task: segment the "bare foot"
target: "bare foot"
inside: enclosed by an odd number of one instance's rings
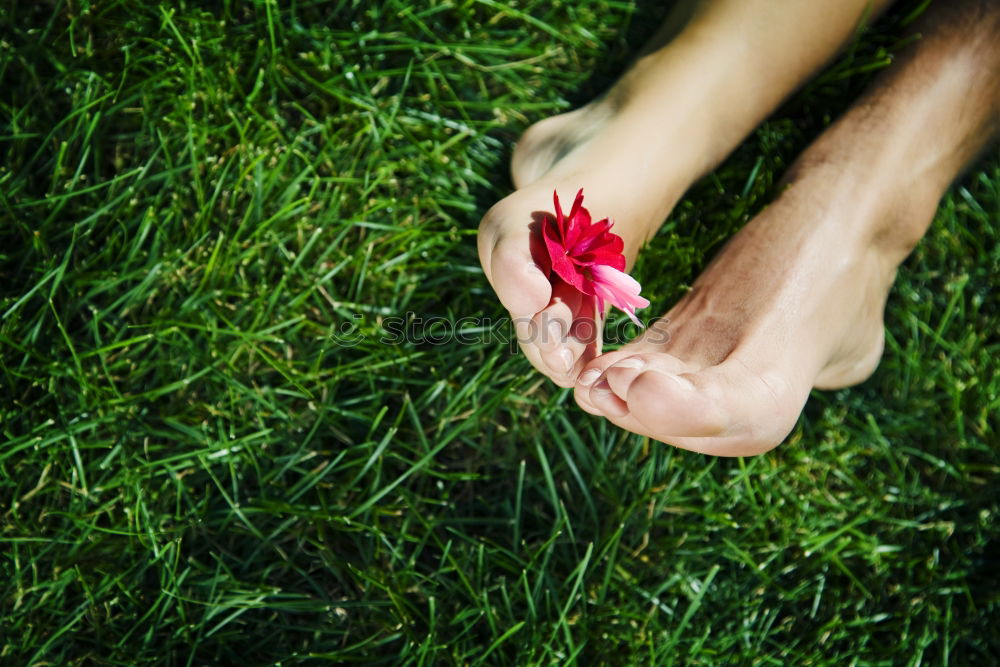
[[[541,121],[526,132],[515,150],[511,166],[517,191],[494,206],[483,219],[478,240],[481,263],[502,304],[511,312],[521,346],[530,361],[558,384],[569,388],[595,352],[584,336],[573,335],[587,316],[574,293],[554,293],[547,277],[538,269],[532,255],[532,226],[544,212],[551,212],[553,190],[569,201],[583,187],[587,207],[596,219],[610,217],[615,223],[613,231],[622,236],[629,265],[689,184],[714,166],[793,89],[834,53],[869,9],[886,4],[887,0],[844,0],[825,6],[793,0],[718,0],[678,14],[691,21],[671,43],[655,47],[637,61],[607,95],[581,109]],[[788,66],[774,68],[776,59]]]
[[[593,320],[593,312],[583,312],[581,302],[574,290],[553,293],[548,278],[537,268],[532,246],[533,227],[544,213],[553,211],[553,191],[558,193],[567,209],[578,189],[583,188],[586,206],[595,220],[610,217],[614,223],[613,231],[624,239],[626,258],[630,266],[641,246],[653,235],[685,188],[707,168],[707,129],[698,129],[694,121],[695,109],[678,107],[667,113],[657,113],[655,100],[666,93],[664,89],[689,87],[693,82],[671,79],[661,67],[655,72],[639,67],[607,96],[575,111],[544,120],[530,128],[518,143],[512,159],[512,172],[517,191],[494,206],[485,216],[480,228],[479,247],[482,264],[500,299],[515,320],[517,336],[529,360],[561,386],[570,387],[584,363],[594,357],[595,350],[587,348],[590,336],[571,335],[583,321]],[[625,87],[642,90],[641,98],[625,99]],[[660,141],[649,142],[650,133],[658,133]],[[665,146],[675,147],[668,155]]]
[[[692,290],[660,321],[623,349],[595,358],[579,376],[575,394],[581,407],[622,427],[683,448],[718,455],[750,455],[779,445],[794,425],[811,389],[843,387],[862,381],[876,368],[883,347],[883,307],[897,268],[928,227],[941,195],[958,172],[996,132],[1000,120],[1000,46],[994,38],[1000,24],[1000,11],[986,11],[990,3],[959,2],[929,10],[922,42],[802,156],[787,178],[789,184],[775,202],[737,234],[696,281]]]

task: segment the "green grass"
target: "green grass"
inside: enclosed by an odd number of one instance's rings
[[[0,644],[0,662],[13,665],[396,664],[987,664],[998,655],[1000,532],[1000,318],[995,289],[1000,263],[1000,162],[994,149],[947,194],[930,234],[905,264],[888,306],[886,356],[874,377],[856,389],[814,394],[797,429],[777,451],[752,459],[714,459],[652,443],[587,415],[511,350],[502,312],[477,265],[474,238],[478,218],[511,188],[506,173],[511,143],[526,125],[600,92],[635,52],[663,9],[631,2],[263,2],[165,3],[7,0],[0,5]],[[657,310],[670,304],[730,234],[766,203],[784,167],[898,49],[910,3],[870,30],[684,199],[636,269]],[[383,342],[408,315],[437,321],[438,338]],[[464,316],[467,342],[443,341],[446,324]]]

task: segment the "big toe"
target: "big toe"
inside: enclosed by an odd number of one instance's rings
[[[581,373],[575,389],[575,397],[583,409],[593,414],[604,416],[617,425],[675,446],[715,455],[749,455],[761,453],[774,447],[784,439],[794,425],[808,394],[808,388],[794,386],[777,374],[758,374],[735,358],[718,365],[692,370],[681,360],[662,352],[631,354],[624,349],[610,355],[596,359]]]
[[[552,296],[550,281],[539,266],[544,260],[539,254],[531,227],[532,221],[529,213],[519,212],[525,220],[517,220],[518,216],[504,200],[493,207],[484,218],[480,226],[478,237],[478,249],[481,262],[486,275],[503,306],[516,318],[532,317],[548,305]]]
[[[529,223],[525,224],[518,216],[531,218],[531,209],[517,192],[492,208],[481,223],[478,240],[479,252],[484,271],[503,306],[510,312],[520,347],[534,367],[562,387],[572,387],[578,372],[587,360],[594,358],[593,340],[579,335],[579,325],[583,317],[580,295],[567,286],[562,290],[553,287],[547,275],[539,266],[548,260]]]

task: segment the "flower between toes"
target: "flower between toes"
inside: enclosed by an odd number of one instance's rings
[[[589,211],[583,207],[583,189],[578,192],[568,216],[563,213],[557,193],[553,193],[556,216],[546,215],[542,225],[542,234],[549,262],[546,272],[552,281],[561,280],[571,285],[585,295],[595,299],[598,313],[603,312],[606,301],[625,312],[636,325],[642,326],[635,314],[635,309],[649,306],[649,301],[639,295],[640,284],[624,272],[626,262],[623,252],[624,244],[622,238],[610,231],[612,223],[606,218],[597,222],[592,221]]]

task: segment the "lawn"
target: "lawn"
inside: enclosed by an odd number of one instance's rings
[[[621,71],[663,14],[662,3],[631,0],[240,1],[145,3],[134,0],[3,0],[0,17],[0,663],[14,665],[299,665],[994,664],[1000,654],[1000,307],[1000,158],[994,147],[948,192],[928,236],[904,265],[888,304],[886,353],[876,375],[857,388],[815,393],[787,443],[760,458],[714,459],[627,434],[578,410],[569,393],[542,379],[511,344],[511,330],[478,265],[474,240],[479,217],[512,188],[507,172],[512,143],[529,123],[590,99]],[[820,77],[797,94],[679,204],[634,271],[660,312],[680,295],[726,238],[766,204],[789,161],[891,60],[919,3],[910,2],[862,33]]]

